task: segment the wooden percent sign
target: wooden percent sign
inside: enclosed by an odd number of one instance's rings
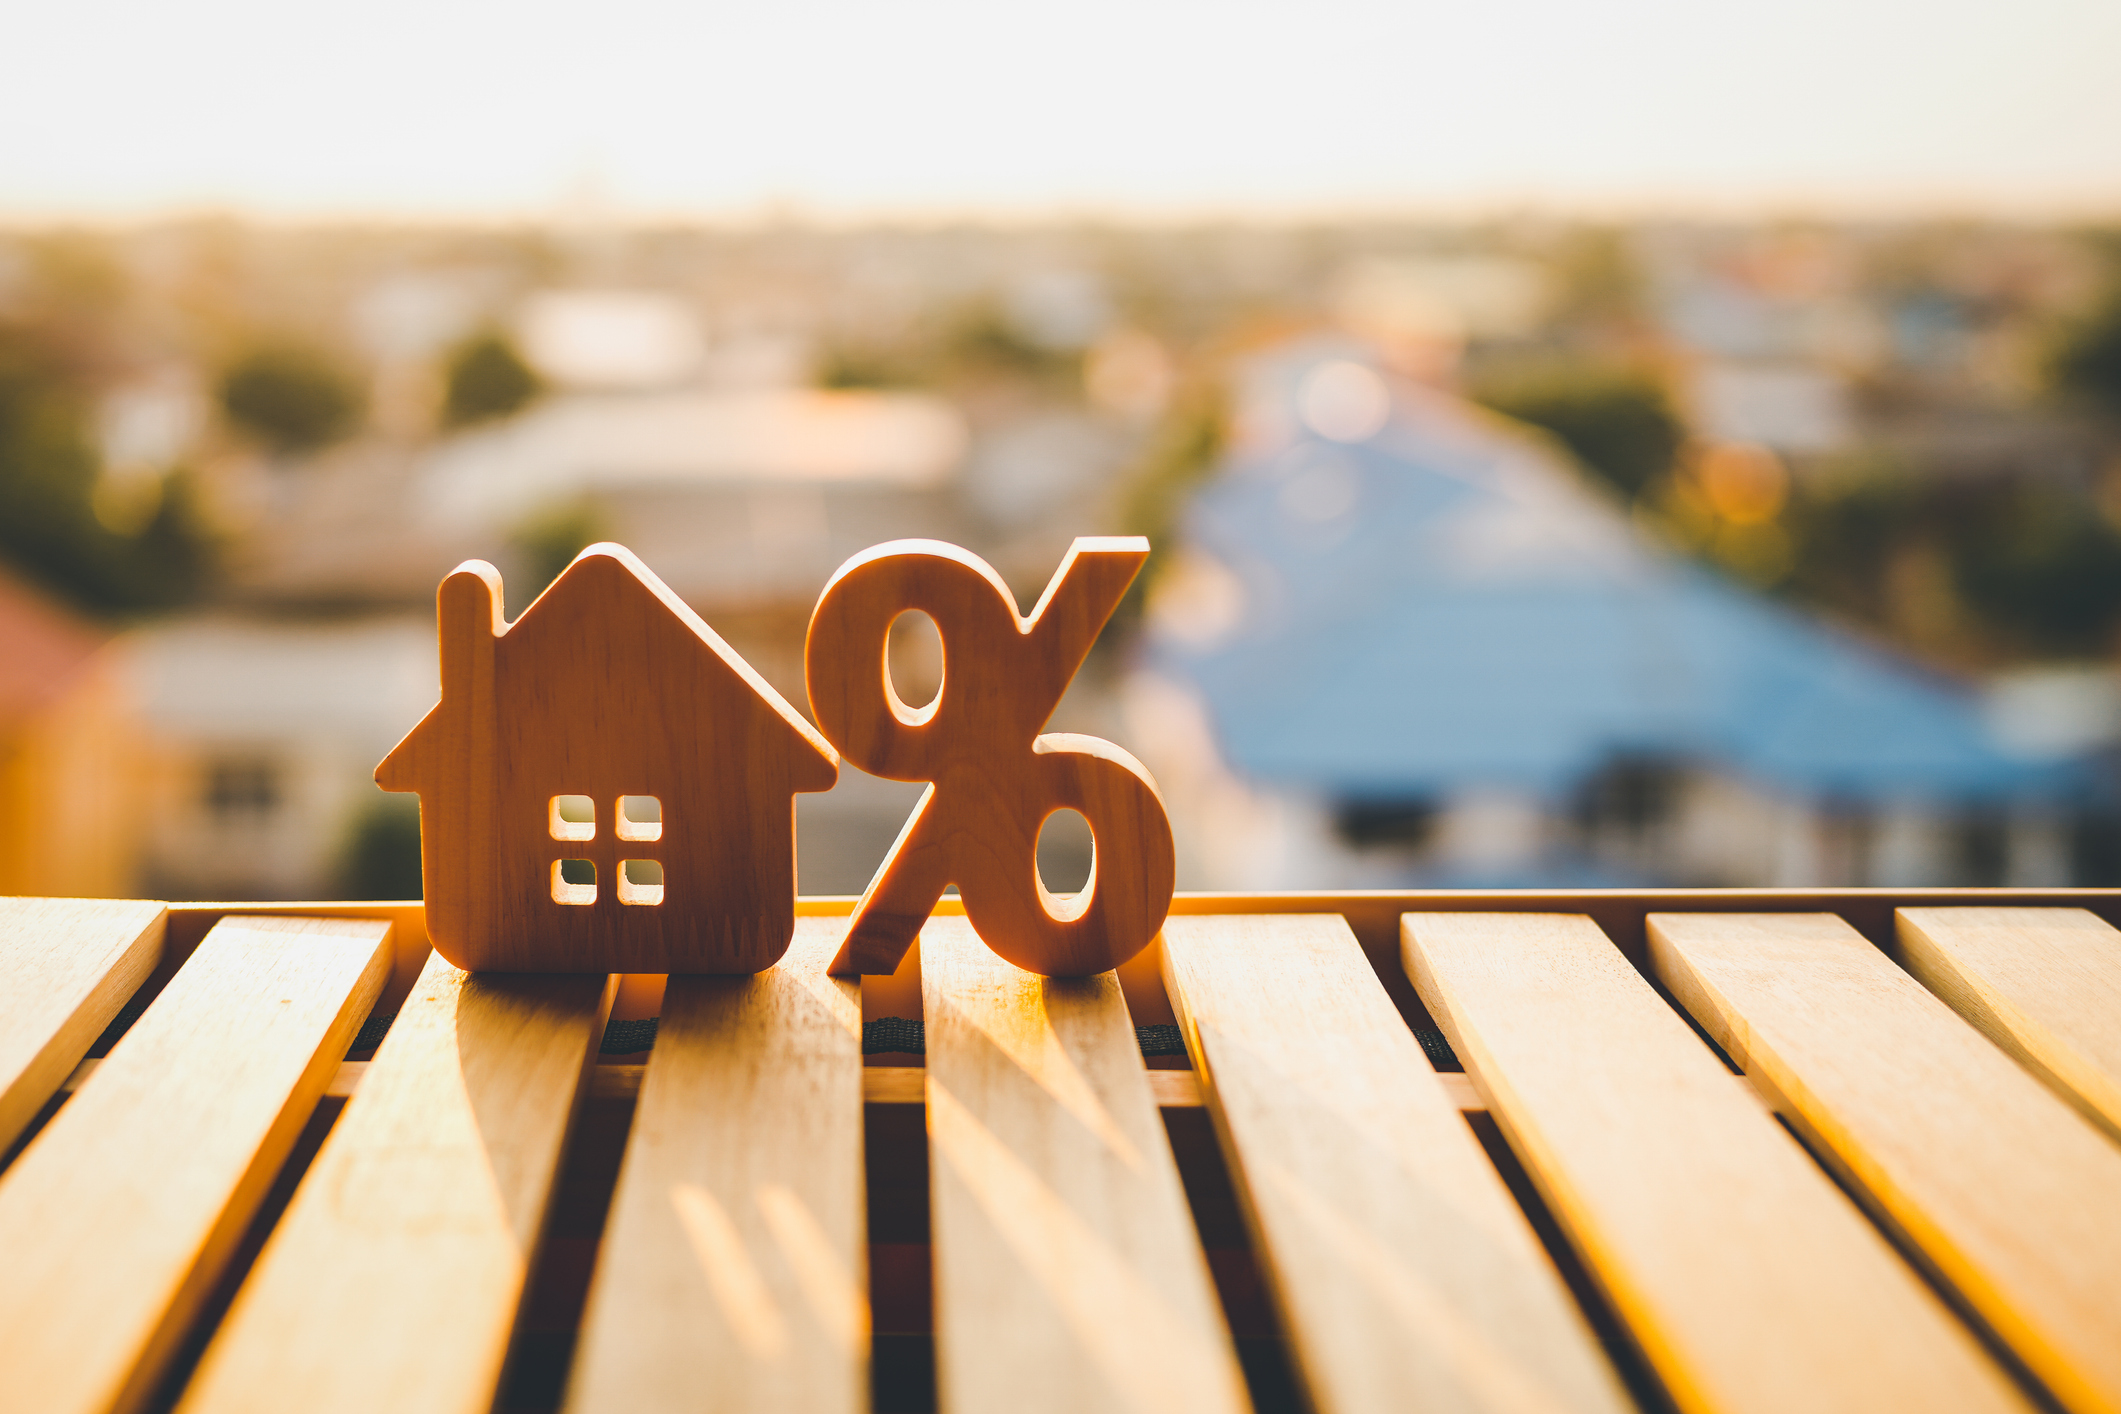
[[[1109,970],[1141,951],[1163,925],[1175,883],[1174,847],[1168,818],[1152,778],[1134,757],[1110,742],[1084,735],[1039,733],[1149,553],[1146,539],[1077,538],[1028,618],[990,565],[955,545],[913,539],[878,545],[845,562],[826,586],[811,619],[806,646],[806,684],[817,727],[848,761],[879,777],[930,784],[858,906],[831,970],[837,974],[894,972],[947,887],[955,882],[974,930],[998,955],[1023,969],[1050,976],[1082,976]],[[887,658],[889,627],[908,610],[929,614],[942,639],[944,671],[935,699],[917,709],[902,702],[892,685]],[[1038,873],[1035,847],[1045,820],[1065,808],[1082,814],[1094,837],[1091,873],[1082,891],[1071,897],[1050,894]]]

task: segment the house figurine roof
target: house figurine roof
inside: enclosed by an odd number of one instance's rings
[[[837,780],[837,755],[826,741],[650,570],[622,546],[588,547],[513,624],[503,620],[499,572],[481,562],[468,562],[443,582],[439,595],[443,699],[379,765],[378,784],[421,794],[423,868],[430,934],[437,948],[460,966],[523,971],[752,972],[774,962],[792,934],[794,887],[792,793],[828,790]],[[562,798],[587,797],[593,819],[562,818]],[[625,801],[654,798],[654,818],[630,818]],[[568,859],[593,882],[566,878]]]

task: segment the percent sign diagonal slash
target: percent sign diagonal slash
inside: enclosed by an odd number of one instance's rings
[[[943,542],[914,540],[881,544],[849,560],[828,583],[812,616],[806,648],[806,682],[817,727],[854,765],[881,777],[930,785],[859,904],[832,970],[836,974],[894,972],[947,886],[957,884],[974,928],[993,951],[1026,970],[1053,976],[1087,975],[1113,968],[1150,942],[1168,910],[1176,872],[1170,824],[1154,782],[1138,761],[1110,741],[1073,734],[1039,734],[1149,553],[1145,538],[1077,538],[1032,613],[1022,616],[1009,589],[984,560]],[[908,610],[927,613],[943,642],[944,678],[934,701],[916,710],[901,702],[891,684],[886,656],[890,624]],[[1045,818],[1067,808],[1088,820],[1094,845],[1092,873],[1082,893],[1066,898],[1047,893],[1036,871],[1036,841]]]

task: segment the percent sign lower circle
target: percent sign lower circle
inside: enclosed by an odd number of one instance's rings
[[[1032,614],[1020,616],[1013,595],[984,560],[939,541],[901,541],[875,547],[846,562],[827,585],[812,616],[806,648],[806,682],[817,727],[845,758],[872,775],[930,785],[854,912],[834,973],[893,972],[948,885],[956,883],[973,927],[994,951],[1020,968],[1050,976],[1082,976],[1111,969],[1141,951],[1162,927],[1176,878],[1168,814],[1148,772],[1126,751],[1097,737],[1039,733],[1149,552],[1139,537],[1076,540]],[[917,710],[900,701],[890,682],[886,651],[891,623],[909,610],[928,613],[943,640],[943,677],[936,699]],[[1073,898],[1049,894],[1037,872],[1036,842],[1046,818],[1070,808],[1085,817],[1094,840],[1091,877]]]

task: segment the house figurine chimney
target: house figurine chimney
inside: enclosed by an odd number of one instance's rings
[[[495,645],[508,626],[503,618],[503,585],[498,570],[483,561],[466,562],[444,580],[437,595],[442,693],[445,700],[460,694],[469,705],[474,693],[492,687]]]

